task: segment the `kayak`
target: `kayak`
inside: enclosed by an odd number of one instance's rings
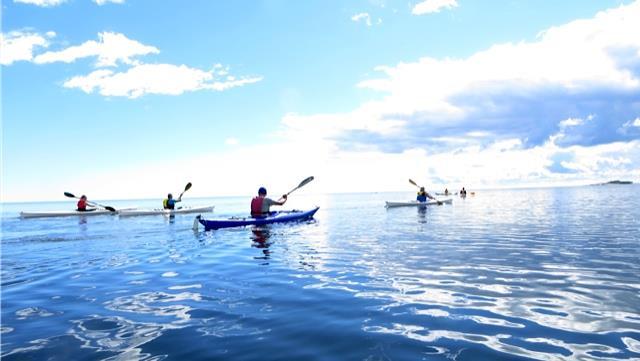
[[[199,215],[195,218],[204,226],[206,231],[224,228],[238,227],[250,225],[260,225],[307,220],[313,218],[314,214],[318,211],[319,207],[305,211],[296,210],[271,212],[268,216],[260,217],[250,217],[234,218],[209,220],[203,219]]]
[[[442,196],[456,195],[459,193],[457,192],[441,193],[437,192],[434,194]]]
[[[20,212],[20,217],[23,218],[49,217],[54,217],[77,216],[86,216],[109,215],[114,215],[118,212],[112,212],[108,210],[104,209],[94,209],[96,210],[88,211],[67,210],[61,211],[30,211]]]
[[[184,207],[177,209],[171,210],[159,208],[153,209],[131,209],[121,210],[117,213],[121,216],[136,216],[159,215],[164,215],[169,216],[181,214],[194,213],[201,213],[210,212],[214,210],[214,206],[201,206],[197,207]]]
[[[440,203],[445,204],[449,204],[453,203],[451,198],[446,198],[448,199],[434,200],[429,200],[425,202],[413,201],[386,201],[386,207],[393,207],[414,206],[420,206],[437,205]]]

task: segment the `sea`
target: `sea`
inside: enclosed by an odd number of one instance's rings
[[[385,200],[402,201],[416,197],[413,192],[314,195],[298,189],[284,209],[321,207],[313,220],[299,223],[209,231],[193,229],[194,215],[125,217],[103,216],[21,219],[18,212],[28,210],[74,209],[75,202],[2,204],[0,357],[4,360],[572,360],[640,360],[640,185],[606,185],[560,188],[484,190],[441,206],[385,208]],[[182,200],[185,205],[215,205],[214,211],[201,217],[218,218],[246,215],[249,208],[249,197],[189,198],[188,192]],[[160,206],[161,200],[101,201],[115,208]]]

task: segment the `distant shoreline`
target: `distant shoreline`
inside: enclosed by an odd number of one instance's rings
[[[604,183],[597,183],[592,185],[629,185],[634,183],[631,181],[626,181],[615,180]]]

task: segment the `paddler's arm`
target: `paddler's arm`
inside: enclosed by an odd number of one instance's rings
[[[287,195],[285,194],[277,201],[275,201],[275,204],[278,205],[284,205],[286,203],[287,199]]]

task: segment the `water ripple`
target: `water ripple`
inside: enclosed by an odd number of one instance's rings
[[[640,359],[640,197],[611,188],[582,188],[480,192],[450,205],[421,209],[384,209],[384,200],[403,199],[408,194],[341,195],[313,198],[321,208],[314,222],[210,232],[192,232],[192,217],[123,219],[99,217],[81,222],[69,219],[25,221],[12,218],[3,223],[1,276],[2,280],[2,360],[43,359],[169,360],[252,359],[461,360],[623,360]],[[211,203],[230,204],[236,201],[222,198]]]

